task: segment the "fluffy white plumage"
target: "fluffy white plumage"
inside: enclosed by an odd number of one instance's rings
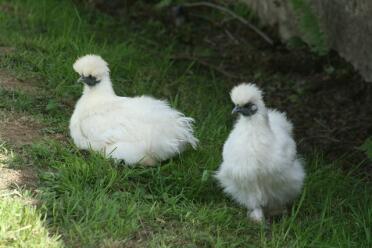
[[[300,193],[305,175],[302,162],[297,156],[296,145],[293,139],[292,126],[285,114],[272,109],[267,109],[262,98],[262,92],[253,84],[244,83],[233,88],[231,92],[231,99],[236,106],[234,111],[241,114],[223,147],[223,161],[215,176],[229,196],[248,209],[248,215],[252,220],[260,222],[264,220],[264,214],[273,215],[283,211],[287,205]]]
[[[81,149],[91,149],[103,152],[107,155],[120,160],[124,160],[126,164],[136,164],[153,165],[159,161],[165,160],[181,152],[189,142],[195,149],[198,141],[194,136],[192,125],[194,120],[171,108],[166,101],[158,100],[148,96],[130,97],[118,97],[114,92],[110,78],[108,64],[98,55],[87,55],[78,59],[73,66],[74,70],[79,73],[84,84],[83,94],[77,103],[70,121],[70,133],[76,146]]]

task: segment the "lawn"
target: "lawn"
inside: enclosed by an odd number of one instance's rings
[[[368,247],[372,247],[372,185],[358,170],[358,164],[348,173],[339,167],[343,157],[331,162],[323,157],[321,151],[305,153],[307,177],[302,195],[297,200],[288,214],[265,225],[258,225],[249,221],[244,210],[223,194],[212,176],[221,161],[221,149],[234,120],[230,114],[232,106],[228,93],[234,82],[217,71],[200,66],[193,61],[176,61],[171,59],[185,48],[160,20],[141,16],[137,18],[116,18],[70,1],[46,0],[0,1],[0,62],[2,73],[17,80],[17,87],[6,87],[0,83],[0,118],[18,116],[15,121],[3,122],[35,133],[30,140],[20,145],[15,142],[23,135],[16,135],[0,141],[0,168],[31,169],[39,176],[35,187],[20,186],[0,191],[0,247]],[[77,151],[68,135],[68,121],[83,87],[75,82],[79,76],[72,71],[72,64],[77,57],[89,53],[99,54],[108,61],[116,92],[121,95],[133,96],[145,94],[168,100],[175,107],[196,120],[196,136],[201,140],[197,151],[190,149],[182,155],[155,167],[139,167],[129,168],[96,154]],[[272,79],[272,75],[261,75],[261,80]],[[19,124],[19,116],[26,116],[27,120]],[[201,47],[195,46],[195,52],[204,52]],[[0,133],[10,129],[3,124]],[[29,197],[38,203],[29,203]]]

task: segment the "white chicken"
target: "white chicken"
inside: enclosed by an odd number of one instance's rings
[[[273,109],[267,109],[262,98],[262,92],[253,84],[243,83],[233,88],[230,94],[235,107],[232,113],[238,113],[239,117],[223,148],[223,161],[215,175],[225,192],[242,205],[248,209],[248,217],[256,222],[263,222],[265,214],[272,215],[277,214],[285,210],[287,205],[300,193],[305,175],[302,162],[297,156],[296,145],[293,139],[292,125],[287,119],[286,115]]]
[[[193,134],[193,124],[194,120],[171,108],[166,101],[158,100],[148,96],[130,97],[121,97],[116,95],[113,89],[107,64],[99,55],[87,55],[80,58],[74,63],[73,68],[82,77],[78,80],[84,83],[84,88],[82,96],[78,101],[70,121],[70,134],[76,146],[84,150],[90,149],[102,152],[107,156],[118,160],[122,160],[129,165],[138,164],[153,165],[160,161],[168,159],[184,150],[185,146],[189,143],[195,150],[198,141]]]

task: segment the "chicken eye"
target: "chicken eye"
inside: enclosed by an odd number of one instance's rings
[[[252,104],[251,108],[254,112],[255,111],[258,109],[257,105],[253,104]]]
[[[255,106],[253,103],[249,102],[245,104],[241,107],[243,108],[247,108],[252,109],[253,106]]]

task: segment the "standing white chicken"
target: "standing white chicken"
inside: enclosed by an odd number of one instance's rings
[[[226,193],[239,203],[248,208],[248,217],[257,222],[264,221],[264,212],[270,215],[284,210],[286,206],[300,193],[305,175],[301,160],[297,158],[296,145],[292,137],[292,124],[287,120],[286,115],[275,110],[266,108],[262,98],[262,92],[253,84],[247,84],[243,83],[233,88],[230,94],[235,107],[232,113],[239,113],[239,117],[223,148],[223,161],[216,173],[216,177]]]
[[[74,63],[73,68],[82,77],[78,80],[84,83],[84,91],[76,106],[70,121],[70,133],[77,147],[84,150],[91,149],[104,152],[106,156],[121,160],[130,165],[139,163],[145,165],[153,165],[160,161],[165,160],[181,152],[189,142],[195,150],[198,140],[194,137],[192,125],[194,120],[171,108],[166,101],[158,100],[148,96],[130,97],[121,97],[116,95],[112,87],[107,63],[99,55],[87,55],[80,58]]]

